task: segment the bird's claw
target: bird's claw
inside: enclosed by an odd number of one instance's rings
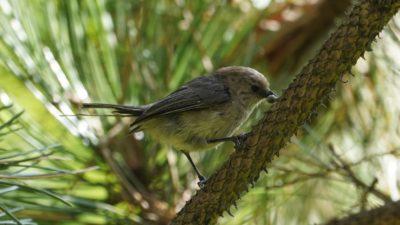
[[[200,189],[203,189],[205,186],[207,182],[207,178],[203,177],[205,176],[200,176],[202,177],[199,177],[199,182],[197,183]]]
[[[243,133],[236,136],[231,137],[233,138],[232,141],[234,142],[234,146],[235,150],[240,150],[245,140],[247,139],[248,135],[249,134]]]
[[[207,140],[208,143],[214,143],[219,142],[230,141],[234,142],[234,146],[235,150],[239,150],[242,146],[245,140],[247,139],[248,135],[247,133],[244,133],[234,136],[227,137],[214,139]]]

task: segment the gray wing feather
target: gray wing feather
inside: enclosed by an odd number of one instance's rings
[[[133,122],[132,126],[138,125],[139,123],[159,115],[165,115],[193,110],[198,110],[208,108],[212,106],[230,101],[230,94],[228,89],[218,77],[214,76],[206,76],[202,77],[196,78],[161,100],[152,104]]]

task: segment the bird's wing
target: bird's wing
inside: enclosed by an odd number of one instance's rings
[[[134,126],[145,120],[147,120],[159,115],[165,115],[180,112],[203,109],[216,105],[230,101],[230,94],[228,89],[218,77],[212,76],[206,76],[194,79],[174,92],[162,99],[152,104],[133,122],[132,126]]]

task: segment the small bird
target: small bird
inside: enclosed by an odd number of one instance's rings
[[[271,103],[275,102],[279,97],[270,90],[268,81],[265,76],[252,68],[239,66],[223,67],[206,76],[195,78],[160,100],[150,104],[141,106],[132,106],[97,103],[84,103],[81,108],[104,108],[113,109],[116,114],[133,117],[135,119],[130,126],[130,132],[144,131],[163,143],[171,145],[176,149],[182,151],[189,161],[199,179],[199,186],[202,187],[206,181],[205,177],[198,170],[188,152],[203,151],[214,147],[224,141],[234,141],[236,148],[245,139],[245,135],[232,136],[247,119],[257,104],[264,99]]]

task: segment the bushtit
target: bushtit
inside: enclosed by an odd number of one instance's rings
[[[220,142],[229,140],[234,141],[237,146],[245,136],[242,135],[232,136],[248,117],[256,106],[261,100],[266,99],[272,104],[278,97],[269,89],[269,84],[266,78],[260,73],[252,68],[236,66],[224,67],[209,75],[196,78],[190,81],[164,98],[151,104],[140,106],[130,106],[110,104],[94,103],[84,103],[82,108],[107,108],[114,109],[114,113],[127,116],[131,116],[135,118],[130,127],[130,132],[144,131],[163,143],[170,144],[176,149],[182,151],[188,159],[200,180],[199,185],[204,184],[205,178],[200,173],[194,164],[188,152],[201,151],[213,148]]]

